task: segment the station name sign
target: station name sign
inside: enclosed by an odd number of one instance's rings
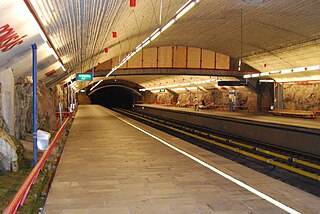
[[[77,73],[76,76],[76,80],[79,81],[92,81],[93,79],[92,74],[84,73]]]

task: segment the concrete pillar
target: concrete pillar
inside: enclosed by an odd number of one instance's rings
[[[284,89],[283,84],[275,84],[274,87],[274,101],[275,109],[284,109]]]
[[[1,95],[1,109],[4,120],[8,127],[10,132],[10,134],[14,136],[15,129],[15,125],[14,102],[14,95],[15,91],[14,86],[14,78],[13,73],[11,68],[8,69],[3,71],[0,71]]]

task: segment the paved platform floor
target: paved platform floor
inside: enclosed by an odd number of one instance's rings
[[[190,159],[124,122],[118,118],[122,118],[138,126],[152,134],[236,178],[294,209],[302,213],[319,213],[320,207],[320,198],[273,179],[226,159],[157,130],[95,105],[84,105],[79,107],[57,170],[44,210],[48,214],[57,213],[61,214],[104,213],[130,214],[143,213],[229,213],[286,213],[285,211]]]
[[[255,121],[267,123],[282,124],[290,126],[294,126],[315,129],[320,129],[320,117],[319,115],[317,119],[308,119],[291,117],[279,116],[274,116],[273,114],[269,113],[262,113],[256,112],[258,113],[237,112],[221,111],[210,109],[201,109],[198,111],[194,111],[194,109],[192,108],[175,107],[169,106],[160,105],[152,104],[138,104],[136,105],[143,106],[157,108],[169,109],[172,110],[192,112],[202,114],[206,114],[225,117],[235,118],[239,119]]]

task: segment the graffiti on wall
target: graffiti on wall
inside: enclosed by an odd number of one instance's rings
[[[27,36],[28,35],[21,36],[21,38],[9,24],[3,25],[5,26],[0,27],[0,49],[2,52],[6,52],[10,50],[14,47],[23,43],[23,40],[21,40]]]

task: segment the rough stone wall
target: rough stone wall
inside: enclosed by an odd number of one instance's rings
[[[78,97],[77,98],[79,105],[84,105],[91,104],[91,100],[90,99],[86,94],[87,93],[78,93]]]
[[[183,107],[184,106],[192,106],[194,97],[196,96],[200,102],[200,104],[203,99],[206,105],[207,106],[214,105],[229,106],[229,90],[224,89],[222,90],[218,89],[214,89],[207,92],[202,92],[194,93],[190,92],[184,93],[179,94],[178,99],[179,105]],[[243,106],[257,106],[258,99],[258,95],[250,90],[243,89],[241,90],[237,90],[238,96],[238,105]],[[153,94],[149,92],[149,94],[144,96],[143,103],[153,102],[168,103],[172,103],[174,99],[174,95],[167,92],[165,93],[161,93]]]
[[[146,103],[150,103],[157,102],[157,95],[154,93],[149,92],[151,91],[146,91],[140,94],[142,95],[141,98],[141,102]]]
[[[15,122],[16,126],[15,135],[18,139],[24,139],[26,133],[32,133],[32,84],[26,79],[19,78],[16,82],[15,86],[16,91],[15,92],[15,108],[16,120]],[[50,89],[45,86],[45,84],[40,81],[38,83],[38,128],[47,131],[54,130],[56,123],[57,119],[55,115],[60,97],[60,96],[56,89]]]
[[[21,166],[23,162],[23,159],[24,149],[21,143],[10,136],[6,132],[1,129],[0,130],[0,171],[17,171]]]
[[[320,83],[315,83],[317,84],[307,84],[303,85],[293,84],[288,84],[284,85],[284,108],[286,109],[305,110],[309,110],[320,109]]]

